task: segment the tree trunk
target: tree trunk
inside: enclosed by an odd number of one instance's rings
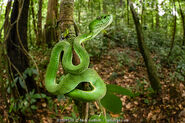
[[[21,78],[20,74],[23,74],[26,69],[29,68],[29,61],[24,50],[23,49],[27,50],[28,52],[27,41],[27,26],[28,16],[29,4],[29,0],[25,0],[21,6],[18,1],[19,0],[14,0],[13,9],[11,15],[11,24],[14,23],[17,19],[17,21],[13,26],[10,31],[10,35],[8,37],[6,41],[7,45],[7,52],[9,59],[9,72],[11,72],[13,76],[12,75],[12,80],[18,76]],[[22,87],[19,82],[16,83],[18,90],[19,94],[21,95],[25,95],[25,92],[29,91],[29,92],[33,90],[34,88],[36,91],[36,84],[32,76],[27,76],[25,79],[25,83],[27,87],[27,91],[24,89]]]
[[[158,0],[156,0],[156,29],[160,28],[159,27],[159,11],[158,4]]]
[[[5,56],[5,42],[1,42],[1,40],[0,41],[0,69],[1,67],[0,76],[0,96],[1,96],[3,101],[1,103],[0,101],[0,105],[5,105],[5,103],[8,108],[9,106],[7,99],[6,91],[5,86],[5,80],[3,78],[4,74],[4,70],[8,71],[7,70],[7,60]],[[12,2],[13,1],[9,0],[6,6],[5,16],[5,20],[3,25],[2,28],[3,29],[4,27],[4,38],[5,38],[10,24],[9,19],[9,14],[11,10]],[[0,111],[0,112],[4,112],[2,111]],[[0,32],[1,34],[1,30]],[[0,38],[1,39],[1,35]]]
[[[147,67],[148,76],[150,81],[151,87],[155,90],[153,91],[158,92],[160,88],[160,81],[157,75],[156,67],[154,65],[152,58],[150,56],[150,52],[149,52],[147,47],[144,41],[144,37],[141,26],[139,22],[139,20],[138,16],[135,11],[133,7],[133,5],[134,4],[130,3],[130,6],[134,21],[137,33],[138,43],[139,48],[145,62],[146,67]]]
[[[39,4],[38,17],[37,27],[38,31],[37,38],[37,45],[39,46],[41,44],[42,40],[42,5],[43,1],[41,0],[39,0]]]
[[[165,36],[167,40],[168,36],[168,16],[167,14],[165,20],[166,18],[166,24],[165,29],[166,27],[165,31],[166,29]]]
[[[9,19],[9,14],[11,10],[12,0],[8,0],[6,7],[5,16],[5,20],[1,28],[0,29],[0,40],[1,38],[1,34],[4,28],[4,38],[7,33],[8,28],[10,24]]]
[[[179,8],[181,16],[182,25],[183,29],[183,46],[185,46],[185,22],[184,15],[182,10],[181,5],[179,1],[180,0],[178,0]]]
[[[6,71],[8,70],[8,61],[7,61],[5,49],[6,49],[5,41],[3,42],[0,41],[0,68],[2,69],[0,72],[0,83],[1,97],[3,97],[4,101],[4,104],[5,102],[8,108],[9,106],[9,105],[7,101],[6,91],[5,86],[5,82],[3,78],[4,74],[3,72],[4,72],[3,70],[7,70]],[[5,19],[4,23],[2,27],[2,30],[4,27],[4,40],[7,36],[9,27],[10,27],[9,15],[11,10],[12,4],[12,0],[9,0],[6,6],[5,17]],[[1,36],[0,38],[1,40]],[[7,72],[5,73],[7,74]]]
[[[29,42],[31,46],[34,46],[34,43],[32,39],[32,33],[31,35],[32,30],[32,26],[31,21],[28,21],[28,32]],[[33,19],[31,17],[31,9],[28,14],[28,20],[29,20]]]
[[[107,6],[106,2],[108,1],[103,0],[103,4],[102,2],[103,6],[103,13],[106,14],[107,14]]]
[[[34,4],[32,0],[30,1],[31,7],[31,11],[33,23],[33,27],[36,39],[37,41],[37,35],[38,33],[37,32],[36,21],[35,17]]]
[[[48,4],[47,13],[46,21],[45,30],[45,36],[46,42],[48,46],[48,48],[51,48],[52,47],[52,43],[53,41],[57,41],[56,31],[55,30],[57,16],[56,12],[57,14],[57,7],[58,1],[56,0],[49,0]]]
[[[114,9],[114,14],[115,18],[114,16],[115,28],[119,27],[118,26],[118,20],[116,12],[117,14],[117,5],[115,1],[113,0],[112,3],[113,1]],[[116,33],[116,30],[113,32]]]
[[[81,21],[81,0],[78,0],[78,10],[77,8],[78,14],[78,22],[80,25]]]
[[[65,34],[67,30],[68,32],[67,36],[63,37],[62,38],[62,39],[73,40],[74,40],[74,38],[78,35],[76,31],[75,26],[73,19],[74,4],[74,0],[62,0],[61,4],[60,13],[61,23],[59,24],[60,26],[61,33],[62,33],[61,35],[62,37],[64,32]],[[75,100],[75,103],[77,106],[80,117],[80,118],[84,119],[85,118],[86,110],[85,112],[86,107],[86,103],[83,103],[85,102]],[[80,61],[77,55],[73,52],[73,64],[79,64],[80,62]]]
[[[124,0],[120,0],[120,5],[122,9],[121,15],[122,21],[123,24],[125,20],[124,12],[125,8],[125,2],[122,1]]]
[[[168,59],[170,57],[174,46],[175,37],[176,31],[176,22],[177,16],[176,18],[176,14],[175,12],[174,19],[174,24],[172,34],[171,44],[170,49],[168,56]],[[176,13],[176,6],[174,1],[173,2],[175,11]]]
[[[151,10],[151,16],[152,14],[151,21],[152,25],[151,26],[152,30],[154,27],[154,17],[153,10],[152,12]],[[154,10],[154,1],[152,1],[151,7],[153,8],[151,9]]]
[[[142,6],[141,15],[141,25],[142,27],[144,23],[145,26],[145,0],[142,0],[141,2]]]
[[[129,25],[130,24],[129,19],[129,0],[127,0],[127,24]]]

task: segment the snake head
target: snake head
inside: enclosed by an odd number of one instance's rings
[[[95,37],[98,33],[104,29],[109,25],[112,23],[113,17],[112,15],[102,15],[104,16],[100,16],[98,17],[89,24],[89,29],[92,34],[92,37],[91,38]]]

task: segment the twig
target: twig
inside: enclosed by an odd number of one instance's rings
[[[100,108],[95,100],[94,104],[99,111]]]
[[[88,119],[89,109],[89,103],[86,103],[85,118],[85,123],[87,123]]]
[[[99,99],[97,102],[99,106],[101,111],[103,113],[105,120],[104,118],[105,122],[107,118],[106,117],[106,110],[105,109],[101,104]]]
[[[26,83],[24,79],[24,78],[21,73],[18,69],[17,67],[16,69],[16,67],[11,61],[10,59],[6,54],[8,61],[13,68],[15,69],[18,74],[22,79],[25,84],[26,85]],[[28,93],[27,85],[26,88],[26,92]]]

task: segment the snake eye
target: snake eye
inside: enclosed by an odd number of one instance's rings
[[[102,17],[105,19],[106,17],[107,16]]]

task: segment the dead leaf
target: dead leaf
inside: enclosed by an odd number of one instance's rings
[[[185,109],[181,111],[178,116],[181,118],[181,117],[185,117]]]
[[[182,95],[182,97],[185,97],[185,92],[183,92]]]
[[[154,115],[153,114],[152,112],[149,112],[147,118],[148,119],[152,119],[150,118]]]
[[[152,120],[156,120],[157,119],[157,115],[155,114],[156,115],[152,115]]]
[[[185,89],[184,84],[180,83],[179,85],[179,89],[182,93],[184,89]]]
[[[114,118],[117,118],[121,115],[117,114],[112,114],[111,112],[111,116]]]
[[[46,103],[42,103],[42,107],[46,107],[48,105]]]
[[[127,109],[130,109],[132,106],[131,102],[130,104],[129,102],[126,106]]]
[[[138,105],[138,102],[136,101],[133,102],[135,103],[133,104]]]

